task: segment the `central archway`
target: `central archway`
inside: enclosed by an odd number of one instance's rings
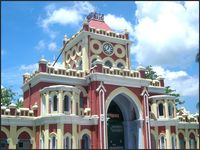
[[[108,149],[117,149],[115,148],[123,149],[132,149],[141,148],[142,134],[141,123],[140,119],[142,118],[142,113],[139,100],[138,99],[135,94],[129,91],[129,90],[125,88],[124,94],[120,87],[119,89],[118,89],[114,92],[111,93],[108,98],[106,102],[107,123],[107,143]],[[120,88],[120,92],[118,91]]]

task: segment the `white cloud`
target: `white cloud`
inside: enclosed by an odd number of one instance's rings
[[[123,32],[125,28],[126,30],[127,28],[127,31],[131,34],[129,35],[133,35],[133,24],[132,26],[131,22],[127,21],[126,19],[122,17],[118,17],[114,15],[110,14],[106,15],[105,15],[104,19],[106,23],[110,26],[110,28],[119,32]]]
[[[32,73],[34,71],[38,69],[38,63],[34,63],[36,64],[25,65],[21,65],[19,68],[21,71],[26,72]]]
[[[56,6],[53,4],[51,4],[45,7],[46,13],[46,17],[42,19],[40,17],[40,24],[44,29],[45,30],[49,32],[53,32],[49,29],[49,26],[54,24],[67,25],[71,24],[73,25],[77,25],[83,20],[83,16],[89,13],[90,12],[95,10],[94,6],[88,2],[74,2],[73,6],[68,8],[64,7],[63,7],[56,9]]]
[[[199,14],[199,2],[191,2],[187,1],[184,5],[176,2],[136,2],[137,7],[136,16],[138,20],[138,23],[135,27],[135,31],[134,33],[138,43],[132,47],[132,53],[136,53],[136,59],[138,63],[142,63],[144,65],[156,65],[175,66],[187,65],[195,61],[195,56],[198,50],[199,44]]]
[[[57,46],[55,42],[51,42],[50,44],[49,42],[48,48],[50,51],[54,51],[57,50]]]
[[[165,86],[169,86],[173,89],[177,91],[181,96],[199,96],[199,78],[194,76],[187,74],[187,72],[181,70],[179,71],[174,71],[166,70],[160,66],[152,66],[153,70],[159,75],[162,75],[165,79]]]
[[[44,50],[46,46],[45,42],[42,40],[41,39],[35,47],[35,49],[40,50]]]

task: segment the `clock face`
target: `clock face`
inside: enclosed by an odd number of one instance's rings
[[[113,52],[113,46],[111,44],[107,43],[106,42],[103,46],[103,50],[107,55],[111,55]]]

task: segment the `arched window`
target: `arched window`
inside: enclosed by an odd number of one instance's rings
[[[84,103],[83,102],[83,97],[81,93],[80,95],[80,100],[79,105],[80,103],[80,108],[83,108]]]
[[[26,132],[25,131],[21,133],[18,137],[17,149],[31,149],[31,147],[30,138],[31,138],[30,135]]]
[[[91,62],[91,67],[95,66],[94,65],[94,63],[97,59],[98,58],[94,58]]]
[[[82,70],[82,60],[80,60],[78,64],[77,70]]]
[[[112,66],[112,65],[111,61],[107,60],[105,63],[105,67],[106,66],[111,68]]]
[[[124,65],[120,62],[117,64],[117,68],[119,68],[124,69]]]
[[[68,136],[67,135],[64,139],[64,149],[71,149],[71,138]]]
[[[57,111],[57,108],[58,104],[57,106],[58,100],[56,94],[53,98],[52,105],[51,109],[52,107],[52,111]]]
[[[69,96],[65,95],[64,98],[63,110],[65,111],[69,111],[70,109],[70,100]]]
[[[174,117],[174,107],[170,102],[168,105],[168,113],[170,117]]]
[[[50,149],[56,149],[56,142],[57,144],[56,140],[56,136],[52,135],[54,136],[51,136],[50,141]]]
[[[181,149],[185,149],[185,145],[184,136],[182,133],[179,133],[178,138],[179,136],[179,148]]]
[[[189,137],[189,143],[190,149],[196,149],[196,145],[195,136],[192,132]]]
[[[89,149],[90,147],[90,140],[88,135],[86,134],[85,133],[82,137],[82,149]]]
[[[176,149],[176,136],[174,135],[172,135],[171,140],[172,145],[172,149]]]
[[[160,149],[166,149],[166,147],[165,136],[163,134],[160,138]]]
[[[5,133],[2,131],[0,131],[0,148],[1,150],[8,149],[7,137]]]
[[[163,116],[164,115],[163,104],[161,102],[158,107],[159,112],[159,116]]]

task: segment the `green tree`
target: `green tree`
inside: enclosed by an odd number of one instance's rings
[[[179,105],[180,105],[185,103],[186,102],[180,99],[180,94],[176,93],[175,94],[175,90],[172,90],[170,86],[166,86],[165,89],[165,93],[175,97],[175,102],[176,106]]]
[[[16,102],[16,108],[20,108],[23,107],[23,101],[20,101],[19,98]]]
[[[165,87],[165,93],[172,96],[175,96],[176,100],[175,98],[175,102],[176,106],[182,104],[184,104],[184,100],[183,102],[180,98],[180,94],[176,93],[175,94],[175,90],[172,90],[170,86],[166,86],[168,87]],[[159,76],[157,74],[153,69],[151,65],[149,67],[148,65],[145,69],[145,75],[147,79],[150,79],[154,80]]]
[[[151,65],[149,67],[148,65],[145,69],[145,76],[148,80],[149,79],[155,80],[157,77],[157,75],[155,71],[153,71],[153,69]]]
[[[19,100],[19,97],[16,101],[15,97],[17,96],[17,93],[13,92],[10,88],[6,88],[4,87],[2,88],[1,89],[1,106],[8,106],[13,102],[15,102],[17,108],[19,108],[23,106],[23,102]]]
[[[10,88],[1,88],[1,106],[6,106],[10,105],[12,101],[13,101],[15,96],[16,96],[16,92],[15,94]]]

